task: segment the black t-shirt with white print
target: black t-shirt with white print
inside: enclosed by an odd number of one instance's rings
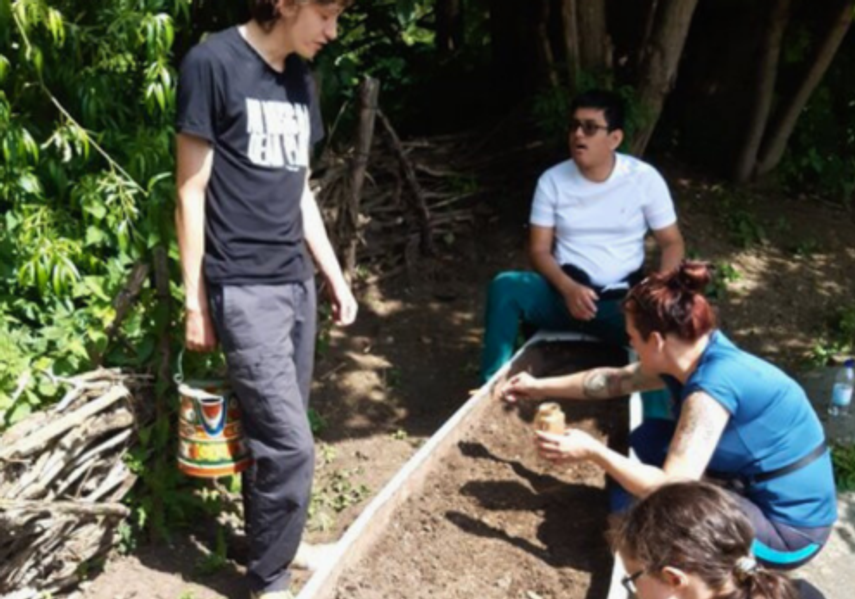
[[[189,52],[182,64],[178,88],[177,131],[205,139],[213,145],[214,154],[212,170],[206,193],[204,273],[207,281],[220,284],[271,284],[305,281],[313,275],[312,264],[305,247],[300,206],[312,147],[324,134],[314,85],[308,68],[299,56],[289,55],[282,73],[271,68],[234,27],[212,35]]]

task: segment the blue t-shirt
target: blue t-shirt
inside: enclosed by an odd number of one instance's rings
[[[720,331],[715,330],[696,367],[684,386],[671,376],[662,376],[675,398],[678,418],[685,398],[699,390],[717,401],[731,415],[708,466],[711,470],[743,476],[755,475],[787,466],[806,456],[825,440],[823,429],[803,389],[791,378],[775,366],[738,348]],[[830,453],[826,451],[823,456],[802,468],[778,478],[750,485],[746,495],[772,520],[798,527],[818,527],[832,525],[837,517],[836,496]]]

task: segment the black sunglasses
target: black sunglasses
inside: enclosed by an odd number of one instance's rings
[[[600,130],[604,130],[608,131],[610,127],[601,125],[593,121],[588,120],[582,121],[575,119],[570,121],[570,127],[569,131],[571,134],[576,132],[581,127],[584,136],[588,137],[592,137]]]
[[[631,596],[637,595],[637,588],[635,584],[636,580],[646,573],[646,570],[642,569],[632,574],[622,577],[621,582],[622,585]]]

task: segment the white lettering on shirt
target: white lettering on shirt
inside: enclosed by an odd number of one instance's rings
[[[273,101],[265,101],[246,98],[248,145],[247,156],[254,165],[271,168],[285,167],[292,172],[309,166],[310,122],[308,107],[303,104],[293,104],[289,102]]]

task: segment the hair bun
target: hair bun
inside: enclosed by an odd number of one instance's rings
[[[695,294],[702,293],[710,283],[712,278],[708,264],[704,262],[696,261],[683,261],[673,274],[671,281],[684,291]]]

